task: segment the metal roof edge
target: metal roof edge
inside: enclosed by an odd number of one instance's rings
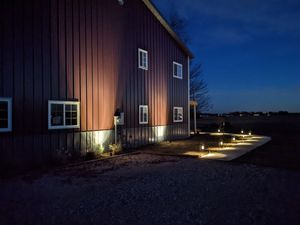
[[[162,25],[167,31],[175,40],[180,47],[190,58],[194,58],[194,56],[190,49],[186,46],[186,45],[178,36],[173,30],[170,26],[167,21],[162,15],[160,12],[152,2],[151,0],[142,0],[147,7],[152,13],[159,21]]]

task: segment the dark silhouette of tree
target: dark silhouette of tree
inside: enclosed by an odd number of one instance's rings
[[[197,101],[198,105],[197,110],[198,112],[202,112],[209,111],[212,107],[210,99],[208,93],[208,89],[207,84],[204,79],[203,76],[202,63],[198,62],[193,59],[191,63],[190,72],[190,100]],[[190,44],[190,38],[186,28],[187,28],[188,22],[186,19],[180,16],[175,8],[171,7],[170,13],[168,19],[169,25],[185,44]]]
[[[203,78],[203,74],[202,65],[203,64],[192,61],[191,65],[190,76],[190,99],[194,101],[197,101],[198,105],[197,110],[199,112],[203,112],[211,110],[212,106],[211,107],[211,102],[208,93],[209,93],[208,89],[207,84]]]
[[[188,33],[186,30],[186,29],[188,22],[187,20],[179,15],[175,9],[172,9],[169,16],[169,24],[171,27],[184,43],[187,44],[190,42],[190,38]]]

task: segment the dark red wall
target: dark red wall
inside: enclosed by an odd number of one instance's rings
[[[89,132],[113,129],[113,114],[118,107],[125,112],[125,137],[137,135],[136,139],[145,138],[145,144],[153,135],[148,128],[144,134],[140,134],[138,115],[138,105],[149,105],[149,123],[148,127],[166,125],[175,126],[169,133],[170,137],[188,136],[188,86],[187,69],[188,63],[187,56],[141,0],[127,0],[121,7],[116,0],[0,0],[0,97],[13,97],[13,133],[0,133],[0,153],[2,157],[2,163],[14,161],[17,165],[22,162],[42,162],[54,154],[59,149],[70,149],[79,153],[89,149],[93,143],[88,137]],[[48,100],[67,100],[78,99],[81,104],[81,130],[48,131],[47,122]],[[149,51],[149,70],[145,71],[138,69],[138,47]],[[184,123],[178,124],[173,123],[173,106],[184,106]],[[172,61],[183,63],[184,80],[173,78]],[[130,131],[137,129],[138,134]]]

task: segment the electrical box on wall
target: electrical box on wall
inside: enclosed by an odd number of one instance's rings
[[[124,125],[124,112],[121,112],[119,117],[118,120],[117,124],[120,125]]]

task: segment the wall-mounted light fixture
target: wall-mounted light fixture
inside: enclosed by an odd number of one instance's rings
[[[121,6],[124,5],[124,0],[117,0],[120,6],[121,4]]]

